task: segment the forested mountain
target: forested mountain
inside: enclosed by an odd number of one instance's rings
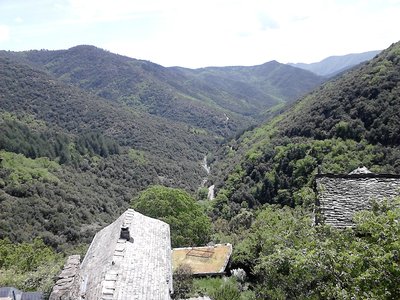
[[[322,60],[323,61],[308,64],[302,63],[293,63],[289,64],[289,65],[310,71],[318,75],[322,76],[331,77],[337,74],[353,67],[361,63],[369,60],[381,52],[380,50],[378,51],[370,51],[361,53],[357,53],[349,54],[341,56],[331,56]]]
[[[372,60],[334,80],[328,82],[294,104],[289,110],[263,125],[245,133],[237,139],[233,140],[216,155],[217,161],[213,166],[215,178],[219,191],[217,198],[226,209],[228,219],[238,213],[241,207],[252,207],[267,203],[274,203],[292,206],[306,203],[310,205],[314,201],[312,188],[313,178],[319,167],[322,172],[349,172],[359,166],[363,165],[376,172],[400,173],[400,88],[400,43],[396,43]]]
[[[80,241],[85,237],[90,237],[99,226],[112,220],[125,209],[133,196],[150,184],[164,184],[196,191],[205,174],[200,165],[203,156],[214,148],[219,139],[205,131],[185,124],[175,123],[142,111],[134,111],[128,107],[114,103],[61,82],[46,73],[4,58],[0,58],[0,155],[1,159],[0,178],[0,238],[9,237],[14,241],[28,240],[33,236],[42,236],[46,243],[58,247]]]
[[[220,106],[240,114],[257,117],[260,112],[279,104],[292,102],[307,91],[311,91],[315,87],[322,82],[321,78],[315,76],[311,73],[302,71],[301,69],[289,67],[276,61],[272,61],[262,65],[246,67],[241,66],[225,67],[211,67],[196,69],[172,68],[191,78],[192,84],[189,91],[195,95],[201,95],[205,100],[210,91],[218,96],[212,97]],[[241,101],[233,101],[230,99],[237,99]]]
[[[307,71],[281,64],[274,61],[259,66],[249,67],[204,68],[195,70],[175,67],[166,68],[148,61],[138,60],[114,54],[92,46],[78,46],[67,50],[51,51],[5,52],[3,54],[40,67],[65,82],[70,83],[104,98],[128,105],[159,116],[206,129],[225,136],[233,133],[253,123],[254,119],[263,118],[262,112],[272,107],[294,101],[298,97],[311,90],[322,82],[321,78]]]
[[[398,266],[398,221],[400,211],[393,203],[356,216],[356,230],[336,231],[332,228],[312,226],[310,215],[315,199],[313,184],[316,171],[339,173],[348,172],[363,164],[374,172],[400,173],[400,43],[396,43],[368,62],[314,89],[321,78],[307,71],[273,62],[258,66],[192,69],[174,67],[170,68],[113,54],[91,46],[81,46],[59,51],[0,52],[0,273],[5,275],[0,282],[30,289],[39,287],[49,288],[62,260],[57,251],[63,254],[90,240],[95,232],[137,201],[145,208],[146,195],[153,197],[154,190],[164,195],[165,188],[156,187],[137,197],[138,193],[153,184],[182,188],[199,197],[205,173],[200,163],[206,154],[212,165],[207,184],[215,184],[217,195],[214,200],[196,202],[196,212],[214,222],[203,236],[213,242],[230,242],[234,244],[233,266],[245,268],[249,276],[229,287],[224,286],[214,295],[227,295],[229,289],[239,299],[239,285],[244,299],[343,299],[351,298],[396,299],[400,296]],[[228,140],[222,139],[292,101],[307,90],[313,91],[264,124]],[[168,220],[187,229],[173,214]],[[177,189],[173,194],[184,195]]]
[[[210,215],[213,219],[215,240],[233,243],[232,266],[243,268],[249,276],[244,282],[250,286],[253,295],[243,299],[395,299],[400,298],[399,247],[400,199],[375,204],[371,210],[357,213],[353,216],[354,227],[344,230],[325,225],[313,226],[312,212],[316,200],[314,181],[316,173],[347,173],[360,166],[365,166],[375,173],[400,173],[400,41],[385,50],[372,60],[323,85],[295,103],[286,111],[264,124],[230,141],[215,154],[211,168],[218,196],[210,203]]]
[[[315,86],[321,79],[308,72],[273,62],[257,67],[212,68],[197,70],[178,68],[167,68],[145,61],[141,61],[117,55],[89,46],[79,46],[65,51],[32,51],[16,53],[1,51],[0,56],[0,212],[0,239],[7,237],[13,242],[27,241],[34,237],[41,237],[45,243],[59,250],[88,240],[98,228],[111,221],[127,207],[133,196],[150,185],[157,184],[182,188],[195,193],[200,186],[206,174],[199,163],[207,153],[212,153],[221,142],[222,136],[231,134],[253,122],[256,112],[286,101],[293,101],[295,96]]]

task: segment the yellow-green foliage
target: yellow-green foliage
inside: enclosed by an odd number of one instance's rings
[[[372,210],[359,212],[354,215],[355,226],[351,229],[340,230],[327,226],[313,226],[310,213],[302,209],[281,208],[277,206],[265,206],[258,214],[249,231],[244,234],[241,241],[235,245],[232,257],[232,262],[250,269],[256,283],[254,287],[257,299],[400,299],[399,270],[400,232],[400,203],[398,199],[374,205]]]
[[[34,181],[51,182],[58,182],[58,178],[54,174],[50,173],[57,170],[60,168],[59,164],[46,158],[38,158],[34,159],[26,158],[25,155],[12,153],[13,152],[0,151],[0,157],[2,160],[1,167],[9,171],[9,173],[6,179],[7,182],[13,184],[19,184],[26,183]]]
[[[147,158],[146,160],[145,152],[143,151],[132,149],[130,149],[128,153],[130,159],[137,164],[142,165],[147,163]]]
[[[271,138],[277,131],[277,125],[279,121],[284,117],[282,116],[277,116],[270,122],[260,127],[258,127],[251,131],[244,134],[244,140],[240,141],[246,147],[246,151],[245,158],[253,162],[260,158],[263,154],[263,150],[269,145]]]
[[[181,247],[203,245],[209,242],[209,238],[211,229],[211,224],[210,220],[203,210],[203,208],[184,190],[169,188],[161,186],[152,186],[145,190],[136,198],[132,202],[132,207],[139,212],[151,217],[164,221],[170,225],[171,233],[171,242],[173,247]]]
[[[9,112],[0,112],[0,123],[1,123],[5,121],[15,121],[19,122],[28,126],[32,129],[43,129],[48,128],[46,124],[43,120],[39,120],[34,117],[35,116],[30,115],[16,116],[16,115]]]
[[[227,190],[230,194],[236,185],[240,182],[242,177],[245,175],[245,171],[243,169],[240,165],[237,165],[232,173],[230,174],[225,182],[225,185],[224,190]]]
[[[42,240],[36,238],[33,242],[16,244],[7,239],[0,240],[0,286],[13,286],[28,291],[41,291],[48,294],[54,284],[54,277],[60,272],[63,261],[62,256],[49,247],[44,244]]]

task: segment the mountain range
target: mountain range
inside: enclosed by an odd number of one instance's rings
[[[103,98],[168,119],[211,131],[219,135],[226,136],[257,122],[264,117],[264,112],[271,108],[289,103],[319,85],[324,80],[313,73],[272,61],[259,66],[249,67],[233,67],[190,69],[176,67],[166,68],[148,61],[138,60],[108,52],[93,46],[82,45],[66,50],[52,51],[2,52],[1,55],[42,70],[67,84],[71,84]]]
[[[132,197],[149,185],[159,184],[183,188],[195,193],[207,175],[201,165],[204,156],[215,151],[225,137],[231,135],[264,117],[261,112],[277,105],[282,106],[319,84],[323,80],[310,72],[273,62],[253,67],[210,68],[195,70],[180,68],[167,68],[145,61],[141,61],[110,53],[92,46],[78,46],[68,50],[15,52],[4,51],[0,52],[0,112],[1,202],[0,238],[8,237],[14,241],[28,240],[30,236],[41,236],[47,244],[58,248],[85,240],[99,227],[108,222],[127,208]]]
[[[98,229],[109,223],[129,207],[139,193],[154,184],[184,189],[199,201],[213,223],[212,239],[216,242],[238,242],[248,239],[234,254],[236,264],[251,273],[258,258],[249,263],[247,256],[240,257],[240,251],[259,249],[251,243],[268,244],[272,235],[247,235],[252,225],[273,228],[277,223],[268,222],[286,214],[299,214],[301,209],[309,214],[316,200],[313,184],[316,173],[347,173],[358,166],[365,166],[375,173],[400,173],[400,41],[382,51],[371,60],[358,65],[360,57],[329,58],[313,70],[323,75],[273,61],[257,66],[212,67],[197,69],[174,67],[168,68],[149,62],[114,54],[92,46],[82,45],[67,50],[10,52],[0,50],[0,254],[9,257],[15,244],[27,250],[33,237],[40,237],[43,241],[32,244],[45,250],[45,258],[55,251],[65,254],[85,247]],[[31,289],[41,285],[40,278],[32,280],[32,274],[25,272],[28,280],[15,277],[20,286]],[[216,198],[205,202],[204,189],[209,185],[215,186]],[[0,274],[6,269],[8,278],[14,280],[14,270],[0,259]],[[273,207],[268,218],[262,218],[264,206]],[[333,73],[340,73],[328,80],[326,76]],[[255,287],[261,282],[250,278]],[[265,266],[266,270],[282,269]]]
[[[215,161],[212,166],[217,193],[217,200],[229,206],[230,216],[237,214],[242,207],[256,207],[265,203],[295,206],[300,205],[313,206],[315,199],[313,188],[314,177],[317,171],[325,173],[347,173],[361,166],[365,166],[375,173],[400,173],[399,131],[400,117],[400,88],[400,43],[396,43],[369,61],[323,84],[312,92],[298,100],[287,110],[260,126],[247,132],[226,144],[214,157]]]
[[[240,141],[249,136],[248,132],[243,135],[238,134],[249,126],[262,122],[281,111],[306,92],[314,89],[325,80],[311,72],[273,61],[257,66],[210,67],[199,69],[189,69],[177,67],[166,68],[156,64],[111,53],[95,47],[83,45],[66,50],[50,51],[45,50],[19,52],[1,51],[0,112],[0,141],[2,162],[0,203],[2,216],[0,236],[20,241],[28,239],[27,226],[34,222],[33,234],[45,237],[46,243],[60,247],[66,243],[74,243],[90,236],[94,230],[126,209],[131,198],[148,185],[157,184],[184,188],[194,193],[201,185],[206,174],[200,164],[206,154],[212,162],[215,157],[232,167],[224,168],[214,165],[220,190],[224,179],[242,156],[227,154],[225,159],[221,158],[223,140],[236,134]],[[72,216],[67,209],[80,207]],[[246,143],[252,144],[253,136]]]
[[[331,56],[322,60],[323,61],[308,64],[304,63],[289,63],[289,65],[310,71],[318,75],[326,77],[332,77],[339,73],[347,70],[361,63],[371,59],[381,52],[381,50],[374,51],[370,51],[361,53],[355,53],[339,56]]]
[[[119,106],[110,101],[61,82],[46,73],[0,57],[0,97],[1,109],[0,113],[1,177],[0,205],[1,209],[0,236],[19,241],[40,235],[50,244],[60,247],[65,243],[80,240],[87,234],[86,225],[91,235],[97,226],[109,221],[127,207],[131,198],[146,186],[152,184],[173,185],[195,191],[205,175],[199,164],[205,154],[215,146],[217,141],[213,135],[197,131],[193,128],[123,106]]]

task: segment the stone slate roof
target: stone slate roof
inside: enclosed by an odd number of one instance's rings
[[[316,223],[324,223],[340,228],[353,226],[352,217],[355,212],[362,210],[370,209],[372,201],[379,201],[385,199],[391,199],[400,195],[400,175],[386,174],[376,174],[365,172],[354,172],[342,175],[330,174],[320,174],[316,175],[316,188],[317,192],[316,213]]]
[[[23,292],[15,288],[11,287],[0,287],[0,299],[10,299],[14,300],[14,294],[15,296],[15,300],[43,300],[43,294],[39,292]]]
[[[74,284],[66,296],[57,296],[52,299],[109,300],[143,300],[147,299],[158,300],[170,299],[170,295],[173,291],[172,278],[170,232],[169,225],[161,221],[147,217],[131,209],[129,209],[114,222],[97,233],[92,242],[74,280]]]

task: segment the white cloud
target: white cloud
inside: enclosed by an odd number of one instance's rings
[[[106,22],[124,20],[147,14],[157,13],[163,10],[167,1],[142,1],[120,0],[108,1],[110,0],[69,0],[69,6],[73,17],[81,22],[87,23]]]
[[[52,49],[82,43],[90,43],[108,50],[137,58],[147,59],[166,66],[177,65],[192,67],[200,67],[210,65],[247,65],[260,64],[273,59],[283,62],[310,62],[319,60],[331,55],[337,55],[385,48],[399,39],[400,17],[400,0],[270,0],[266,1],[254,0],[204,0],[200,1],[180,0],[113,0],[57,0],[50,6],[50,0],[41,0],[43,5],[31,6],[29,11],[23,3],[8,10],[11,17],[9,22],[5,21],[7,16],[0,14],[3,23],[14,27],[2,27],[0,35],[1,40],[7,39],[10,43],[18,38],[26,43],[28,49],[32,49],[32,41],[40,47]],[[19,15],[23,19],[23,23],[14,22]],[[12,40],[8,32],[12,29]]]
[[[395,31],[400,27],[400,9],[398,0],[305,0],[301,1],[283,0],[260,1],[256,0],[208,0],[198,1],[176,0],[120,1],[88,0],[84,1],[70,0],[76,14],[80,19],[88,22],[113,21],[141,16],[145,20],[156,17],[159,23],[155,30],[148,34],[143,26],[144,35],[110,39],[100,46],[116,52],[138,58],[148,59],[164,65],[180,65],[194,67],[213,65],[229,65],[238,64],[249,65],[262,63],[274,59],[283,62],[313,62],[331,55],[337,55],[385,48],[392,42],[396,41],[398,35]]]
[[[3,42],[9,40],[10,31],[9,27],[4,25],[0,25],[0,42]]]

